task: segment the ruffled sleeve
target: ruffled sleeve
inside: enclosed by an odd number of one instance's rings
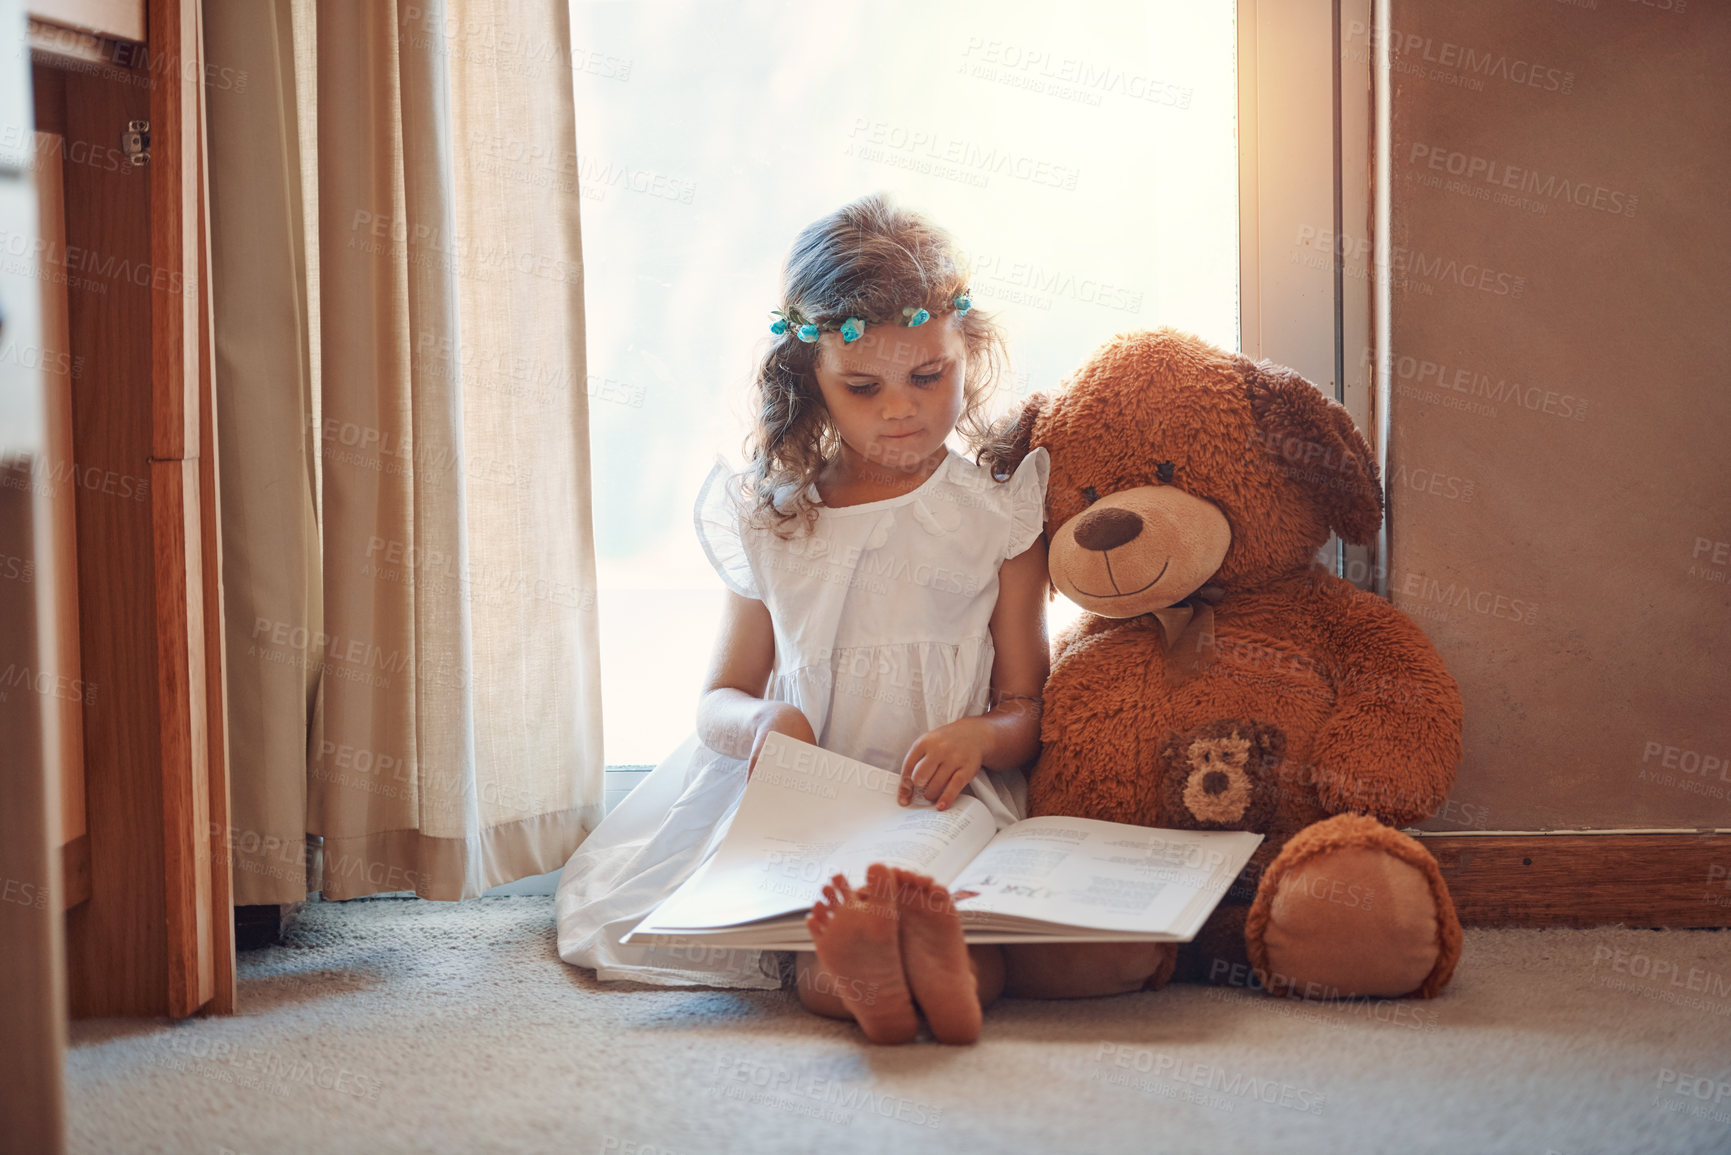
[[[1004,560],[1009,560],[1027,550],[1044,529],[1045,502],[1049,473],[1049,452],[1045,446],[1034,448],[1023,458],[1008,481],[1003,483],[1010,516],[1010,527]]]
[[[762,595],[751,565],[749,553],[740,528],[741,494],[740,477],[719,455],[701,487],[694,508],[694,523],[697,536],[707,557],[728,589],[742,596],[761,600]]]

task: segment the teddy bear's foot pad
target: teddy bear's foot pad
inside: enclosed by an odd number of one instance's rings
[[[1409,837],[1364,816],[1348,815],[1321,822],[1297,835],[1271,864],[1247,922],[1247,946],[1262,983],[1275,993],[1320,998],[1374,996],[1435,995],[1449,978],[1459,951],[1460,929],[1434,859]]]

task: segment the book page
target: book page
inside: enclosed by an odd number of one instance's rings
[[[842,872],[854,886],[863,884],[867,865],[880,861],[929,875],[945,886],[991,839],[996,827],[984,803],[964,793],[944,812],[922,798],[905,807],[897,802],[900,773],[872,766],[774,732],[765,741],[732,822],[711,858],[631,933],[731,926],[810,908],[834,873]]]
[[[988,843],[995,831],[995,823],[985,805],[971,795],[961,794],[945,812],[929,804],[900,808],[903,812],[886,825],[874,828],[833,849],[823,860],[819,886],[839,870],[855,886],[863,883],[867,866],[877,861],[930,876],[944,886]],[[815,892],[810,900],[815,902],[819,894]]]
[[[1049,816],[1025,820],[1002,831],[950,884],[955,893],[974,892],[956,900],[964,927],[990,925],[1008,929],[1029,921],[1096,931],[1183,934],[1211,910],[1261,841],[1261,835],[1243,832],[1165,830],[1078,818]]]

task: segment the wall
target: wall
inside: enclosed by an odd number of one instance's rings
[[[1428,630],[1461,684],[1467,710],[1465,758],[1451,803],[1430,829],[1731,828],[1731,481],[1725,445],[1730,434],[1731,218],[1731,5],[1695,0],[1538,0],[1475,4],[1398,1],[1392,5],[1392,397],[1388,482],[1391,504],[1390,597]]]

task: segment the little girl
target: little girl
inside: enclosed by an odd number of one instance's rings
[[[946,810],[963,790],[984,802],[1000,829],[1026,816],[1024,771],[1039,755],[1039,697],[1049,666],[1042,611],[1048,576],[1042,530],[1049,455],[1038,448],[1009,469],[1008,428],[989,429],[984,412],[1005,356],[1000,330],[969,298],[967,271],[951,237],[918,214],[871,195],[815,222],[800,233],[784,267],[782,297],[755,380],[755,422],[746,470],[733,474],[718,460],[697,499],[696,532],[730,593],[693,733],[593,831],[565,865],[556,897],[560,957],[606,978],[679,986],[797,987],[802,1004],[818,1013],[856,1020],[873,1042],[905,1042],[917,1034],[916,1003],[940,1041],[973,1042],[982,1011],[1003,989],[1004,959],[998,947],[966,947],[949,894],[925,876],[874,864],[857,890],[837,874],[808,917],[816,951],[786,952],[620,944],[618,940],[706,861],[725,833],[768,733],[780,732],[902,775],[901,803],[911,806],[916,793]],[[975,461],[948,446],[951,430],[961,430]]]

